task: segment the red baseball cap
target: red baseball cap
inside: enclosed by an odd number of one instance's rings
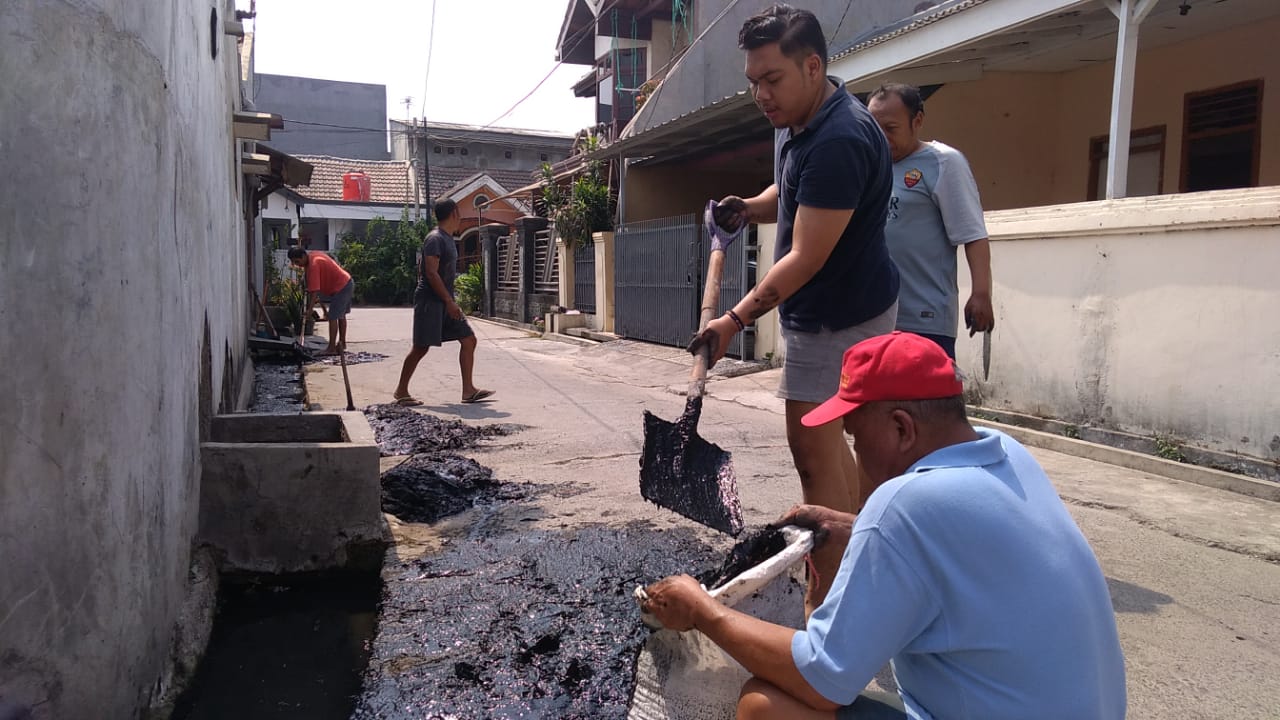
[[[837,394],[803,417],[801,422],[808,427],[819,426],[840,418],[866,403],[879,401],[940,399],[963,394],[963,385],[960,373],[954,362],[935,342],[915,334],[896,331],[889,334],[869,338],[849,348],[844,354],[839,388]]]

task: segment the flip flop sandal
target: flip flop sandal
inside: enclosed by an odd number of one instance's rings
[[[470,396],[463,399],[462,402],[465,404],[470,404],[478,402],[487,398],[493,395],[495,391],[489,390],[478,390]]]
[[[410,396],[409,396],[394,399],[394,404],[406,407],[414,407],[423,405],[422,402]]]

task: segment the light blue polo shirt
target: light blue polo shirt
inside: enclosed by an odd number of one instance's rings
[[[1003,433],[981,429],[982,439],[937,450],[874,492],[858,518],[831,591],[803,630],[793,635],[792,656],[802,675],[821,695],[838,704],[850,704],[890,657],[909,717],[921,720],[1119,720],[1125,716],[1126,700],[1124,663],[1107,586],[1094,554],[1039,465],[1021,445]]]
[[[893,188],[885,229],[888,250],[899,270],[900,281],[897,329],[917,333],[956,337],[958,329],[957,247],[988,237],[977,186],[967,161],[959,151],[939,142],[925,142],[917,152],[893,164]]]

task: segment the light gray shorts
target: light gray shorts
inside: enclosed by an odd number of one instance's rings
[[[782,335],[785,342],[785,359],[777,396],[787,400],[814,403],[824,402],[838,391],[843,354],[848,348],[868,338],[889,333],[894,330],[897,318],[897,301],[889,309],[866,322],[838,331],[823,329],[816,333],[796,331],[783,328]]]

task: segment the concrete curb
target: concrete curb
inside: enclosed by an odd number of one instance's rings
[[[1177,480],[1224,490],[1269,501],[1280,502],[1280,484],[1255,479],[1218,470],[1168,460],[1144,454],[991,421],[972,419],[972,424],[1002,431],[1025,445],[1058,452]]]
[[[466,320],[470,321],[484,322],[507,327],[513,329],[521,330],[533,333],[540,332],[531,324],[520,323],[515,321],[502,318],[479,316],[468,316]]]
[[[600,342],[584,338],[581,338],[560,333],[543,333],[541,339],[551,341],[574,345],[580,347],[595,347],[601,344]]]

